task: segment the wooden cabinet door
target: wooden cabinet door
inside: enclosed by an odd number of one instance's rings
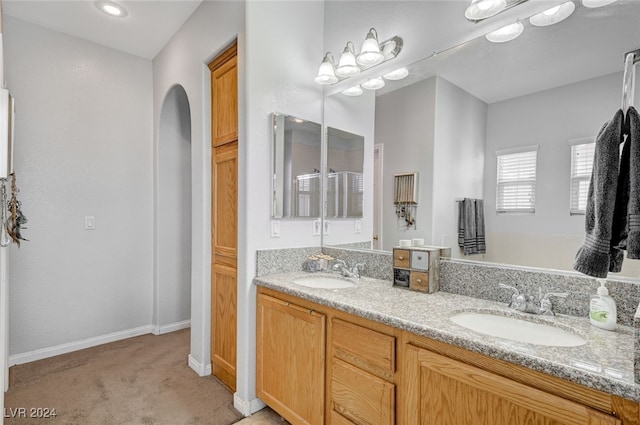
[[[621,420],[579,404],[525,385],[418,347],[407,346],[404,362],[405,367],[406,403],[407,425],[436,425],[621,425]]]
[[[237,299],[237,228],[236,224],[237,210],[237,143],[234,142],[215,148],[213,167],[213,204],[212,241],[213,249],[211,307],[211,343],[212,373],[228,386],[231,390],[235,391],[236,383]]]
[[[234,392],[236,388],[237,294],[237,202],[238,181],[237,82],[237,45],[234,44],[209,64],[211,75],[212,115],[212,211],[211,224],[212,228],[211,241],[212,250],[211,299],[211,351],[212,373],[228,386]]]
[[[258,294],[257,308],[257,396],[293,425],[305,424],[316,425],[324,424],[325,335],[326,320],[325,315],[263,294]]]
[[[238,136],[238,124],[237,75],[237,59],[235,47],[234,46],[221,55],[219,62],[224,62],[216,66],[216,61],[212,62],[212,76],[211,80],[212,100],[212,140],[213,147],[227,142],[237,140]]]

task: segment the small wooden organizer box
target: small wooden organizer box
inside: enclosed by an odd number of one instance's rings
[[[417,291],[432,293],[439,291],[439,266],[441,251],[439,248],[418,247],[395,247],[393,250],[393,258],[394,276],[393,285],[406,288]]]

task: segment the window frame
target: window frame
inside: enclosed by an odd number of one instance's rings
[[[539,145],[529,145],[495,151],[496,159],[496,214],[534,214],[536,205],[537,167]],[[529,158],[526,163],[520,164],[530,169],[533,164],[533,172],[531,177],[531,170],[524,170],[525,176],[516,176],[516,178],[505,178],[504,174],[500,171],[505,166],[501,158],[509,156],[527,154],[533,153],[533,161]],[[530,191],[530,200],[527,206],[519,206],[518,194],[515,195],[516,201],[516,207],[506,207],[505,190],[506,187],[512,187],[517,191],[523,188]]]
[[[595,152],[595,138],[591,137],[584,137],[586,138],[573,139],[567,140],[570,147],[569,185],[569,215],[585,215],[586,211],[586,196],[588,196],[588,189],[591,179],[593,164],[593,155]],[[588,173],[574,176],[576,155],[575,148],[581,145],[592,145],[591,167],[589,167]],[[580,182],[585,182],[587,183],[584,203],[585,209],[580,209]]]

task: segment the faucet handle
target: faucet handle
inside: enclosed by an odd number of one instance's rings
[[[540,302],[540,314],[554,316],[555,314],[552,309],[552,304],[549,298],[553,296],[561,298],[566,298],[568,295],[568,293],[546,293],[542,298]]]
[[[525,308],[526,304],[527,298],[525,294],[521,294],[519,290],[515,286],[511,286],[504,284],[500,283],[498,287],[505,289],[509,289],[513,291],[510,302],[508,306],[511,308],[513,308],[521,310]]]
[[[520,295],[520,293],[518,289],[514,286],[511,286],[501,283],[500,282],[499,287],[505,289],[509,289],[513,291],[514,295]]]
[[[553,296],[556,297],[563,298],[567,298],[569,294],[567,293],[547,293],[542,297],[541,301],[549,301],[549,298]]]

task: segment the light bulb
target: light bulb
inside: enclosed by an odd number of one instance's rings
[[[327,85],[334,84],[339,81],[335,73],[333,57],[330,53],[326,53],[322,63],[321,64],[317,75],[314,80],[318,84]]]
[[[409,72],[406,67],[401,67],[403,68],[400,68],[383,75],[384,78],[388,80],[400,80],[407,77],[409,73]]]
[[[472,0],[471,5],[466,9],[465,13],[465,17],[469,20],[480,20],[485,19],[494,15],[502,11],[506,6],[506,0]]]
[[[362,88],[358,85],[357,85],[342,91],[342,94],[349,96],[359,96],[363,94],[363,92]]]
[[[357,64],[354,50],[353,43],[349,41],[346,46],[340,58],[338,66],[335,71],[337,76],[345,78],[350,77],[356,75],[360,73],[360,69]]]
[[[376,77],[376,78],[371,79],[361,84],[361,87],[368,90],[377,90],[382,88],[386,85],[385,84],[384,80],[380,77]]]
[[[384,61],[384,55],[380,52],[380,48],[378,42],[377,31],[373,28],[371,28],[368,33],[364,42],[362,46],[360,54],[357,57],[357,63],[363,66],[370,67],[378,64]]]
[[[519,22],[518,22],[508,25],[490,33],[486,34],[486,39],[492,42],[499,43],[510,41],[518,37],[524,30],[524,26]]]
[[[582,0],[582,4],[586,7],[591,8],[596,8],[605,6],[610,4],[616,1],[617,0]]]
[[[569,17],[575,11],[575,5],[572,0],[566,2],[537,14],[529,18],[530,23],[535,26],[549,26],[560,22]]]

